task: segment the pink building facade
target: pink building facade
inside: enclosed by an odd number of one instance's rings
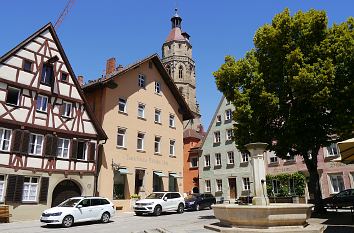
[[[335,194],[345,189],[354,188],[354,164],[347,165],[340,162],[341,158],[338,150],[336,144],[333,144],[329,147],[319,149],[318,158],[318,170],[320,178],[320,184],[322,193],[322,197],[325,198]],[[310,177],[305,164],[301,156],[296,156],[287,160],[283,160],[279,158],[277,158],[273,152],[268,152],[267,155],[266,164],[267,174],[273,175],[285,173],[289,173],[302,172],[306,177]],[[307,198],[311,198],[311,194],[309,193],[307,188],[305,196],[306,195]]]

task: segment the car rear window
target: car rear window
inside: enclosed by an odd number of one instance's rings
[[[101,199],[96,199],[98,198],[94,199],[91,199],[91,206],[103,205],[102,204]]]
[[[109,201],[105,199],[101,199],[102,206],[103,205],[110,204],[110,202]]]
[[[171,197],[172,199],[175,198],[180,198],[181,197],[179,193],[171,193]]]

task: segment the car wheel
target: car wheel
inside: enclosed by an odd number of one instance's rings
[[[74,218],[70,215],[68,215],[64,217],[62,221],[62,226],[68,228],[66,227],[70,227],[72,226],[74,222]]]
[[[200,205],[198,203],[195,207],[195,210],[198,211],[200,210]]]
[[[158,205],[154,208],[154,215],[157,216],[161,215],[162,209],[162,207]]]
[[[178,206],[177,213],[183,213],[184,211],[184,206],[181,202]]]
[[[209,205],[209,209],[212,209],[212,205]]]
[[[142,216],[144,214],[140,212],[136,212],[134,213],[138,216]]]
[[[108,212],[104,212],[101,217],[101,222],[104,223],[108,223],[110,219],[110,214]]]

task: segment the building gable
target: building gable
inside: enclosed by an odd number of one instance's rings
[[[21,43],[2,57],[0,59],[0,120],[4,122],[9,121],[26,126],[34,125],[41,129],[76,134],[84,136],[99,137],[103,139],[107,138],[87,104],[84,96],[68,60],[52,25],[49,23]],[[14,88],[19,90],[18,104],[9,104],[9,89]]]

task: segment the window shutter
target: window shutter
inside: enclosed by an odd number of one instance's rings
[[[65,103],[62,103],[59,108],[59,115],[62,116],[63,116],[64,112],[65,105],[63,104]]]
[[[76,159],[77,158],[78,142],[77,140],[73,139],[71,145],[71,157],[72,159]]]
[[[24,177],[23,176],[13,175],[9,175],[8,177],[6,195],[6,200],[7,202],[20,203],[22,200],[22,194],[24,181]]]
[[[39,196],[39,202],[47,202],[47,198],[49,183],[49,177],[42,177],[41,180],[41,184]]]
[[[46,134],[44,138],[44,146],[43,150],[44,152],[44,156],[47,156],[45,157],[51,156],[52,150],[52,141],[53,143],[52,137],[53,139],[52,135],[48,134]]]
[[[27,130],[26,130],[22,131],[21,147],[20,152],[23,154],[28,154],[29,146],[30,136],[30,132]]]
[[[22,141],[21,136],[22,138],[22,130],[18,129],[15,129],[12,133],[11,150],[14,153],[20,153],[21,141]]]
[[[95,147],[96,144],[92,142],[91,142],[89,143],[88,144],[88,160],[91,161],[95,161],[95,150],[96,152]]]
[[[58,139],[59,138],[53,135],[52,142],[52,154],[50,154],[54,157],[57,157]]]

